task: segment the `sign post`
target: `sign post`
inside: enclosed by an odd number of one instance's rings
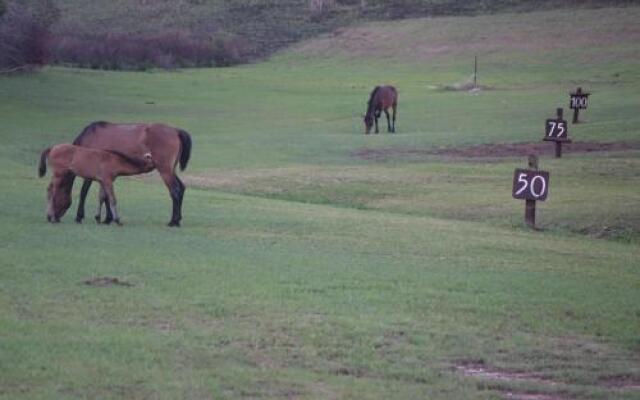
[[[568,136],[568,126],[567,121],[563,119],[563,108],[557,108],[557,115],[556,119],[547,119],[545,122],[545,135],[542,141],[551,141],[555,142],[555,154],[556,158],[560,158],[562,155],[562,143],[572,143]]]
[[[570,93],[570,108],[574,110],[573,119],[572,123],[576,124],[579,123],[578,116],[579,118],[579,109],[587,109],[589,93],[582,92],[582,88],[578,87],[574,93]]]
[[[536,201],[545,201],[548,195],[549,183],[549,172],[538,170],[538,157],[535,155],[529,155],[529,169],[515,169],[513,178],[512,197],[516,199],[523,199],[526,201],[525,206],[525,223],[530,227],[535,229],[536,209]]]

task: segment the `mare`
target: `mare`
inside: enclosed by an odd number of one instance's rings
[[[190,158],[192,142],[189,134],[183,130],[163,124],[155,123],[135,123],[127,124],[98,121],[90,124],[77,136],[73,143],[78,146],[115,151],[133,158],[140,158],[147,153],[153,154],[154,165],[169,191],[172,202],[172,215],[168,226],[179,226],[182,218],[181,208],[185,190],[185,186],[176,174],[176,167],[179,163],[181,171],[185,169]],[[59,204],[55,211],[58,218],[65,213],[70,206],[71,192],[73,184],[73,176],[60,184],[63,188],[56,199]],[[85,178],[80,194],[80,200],[77,212],[76,222],[81,223],[84,217],[84,204],[92,181]],[[109,224],[113,218],[109,206],[106,207],[107,216],[104,222]]]
[[[365,129],[365,134],[369,134],[375,121],[375,133],[379,133],[378,126],[378,120],[383,110],[386,116],[388,128],[388,132],[395,133],[395,124],[398,96],[395,87],[389,85],[385,86],[376,86],[371,93],[369,98],[367,111],[364,117]],[[392,117],[392,121],[390,121],[388,109],[391,107],[393,112]]]
[[[47,218],[49,222],[59,222],[59,217],[55,212],[55,201],[58,197],[57,192],[64,189],[63,183],[70,174],[82,177],[86,179],[99,181],[101,185],[101,194],[96,218],[99,222],[103,199],[107,199],[115,223],[120,224],[115,195],[113,187],[113,183],[118,176],[133,175],[151,171],[154,167],[151,153],[145,154],[142,159],[134,158],[116,151],[106,151],[67,144],[59,144],[44,150],[41,154],[39,168],[39,176],[43,177],[46,173],[48,160],[52,170],[52,178],[48,188],[48,199]]]

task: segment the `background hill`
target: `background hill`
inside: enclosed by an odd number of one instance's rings
[[[35,13],[24,9],[36,9],[36,20],[42,19],[42,8],[47,9],[47,17],[43,24],[53,33],[49,38],[37,40],[44,33],[37,31],[22,33],[36,38],[23,41],[28,45],[48,46],[49,57],[54,63],[105,69],[145,69],[151,67],[225,66],[263,58],[292,43],[343,27],[363,22],[432,16],[474,15],[491,13],[590,7],[631,4],[631,0],[597,0],[577,1],[555,0],[536,1],[528,0],[491,0],[475,1],[449,0],[246,0],[239,1],[223,0],[119,0],[108,2],[89,2],[77,0],[10,0],[4,24],[17,24],[4,36],[15,37],[29,25],[24,14]],[[44,51],[31,51],[39,56],[26,57],[34,63],[44,62]]]

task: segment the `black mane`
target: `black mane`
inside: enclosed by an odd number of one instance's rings
[[[371,93],[370,96],[368,103],[368,107],[366,115],[368,116],[372,115],[371,114],[374,110],[375,106],[374,102],[374,98],[380,88],[380,86],[376,86]]]
[[[73,142],[74,145],[78,145],[81,146],[82,144],[83,139],[90,134],[97,128],[101,128],[107,125],[109,123],[105,121],[95,121],[90,124],[83,129],[82,131],[76,138]]]

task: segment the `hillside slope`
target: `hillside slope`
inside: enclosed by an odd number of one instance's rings
[[[71,37],[126,33],[136,35],[162,32],[170,30],[183,30],[209,35],[222,33],[236,35],[246,40],[253,56],[263,56],[294,42],[358,22],[442,15],[465,15],[491,13],[499,11],[527,11],[543,9],[577,8],[632,4],[630,0],[578,1],[552,0],[541,1],[521,0],[489,0],[472,2],[457,0],[270,0],[235,1],[227,0],[156,0],[119,0],[111,2],[89,3],[78,0],[54,0],[61,12],[61,18],[54,28],[55,34]]]

